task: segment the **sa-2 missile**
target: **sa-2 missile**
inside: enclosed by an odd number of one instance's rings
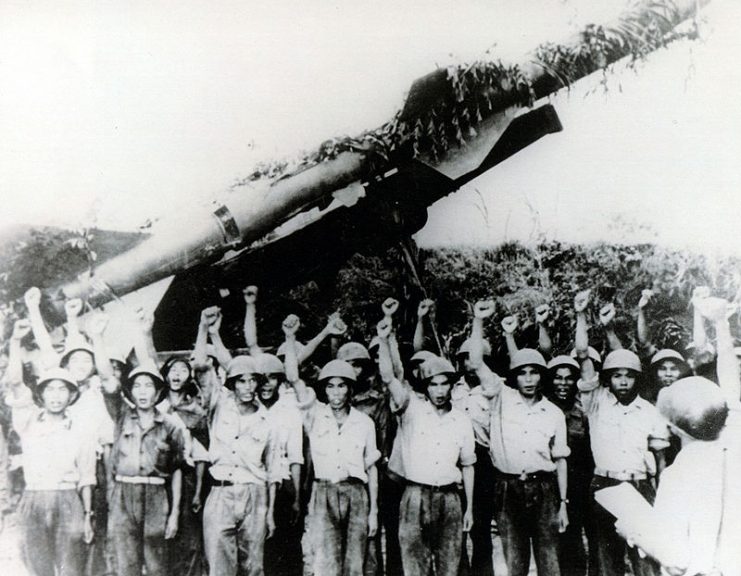
[[[641,56],[680,35],[675,28],[699,7],[695,0],[651,0],[635,6],[610,25],[589,26],[563,44],[541,44],[522,62],[510,66],[499,61],[485,61],[437,70],[413,82],[404,106],[389,122],[358,137],[325,143],[292,173],[270,170],[257,174],[232,192],[228,201],[212,212],[189,218],[185,227],[180,222],[163,223],[151,236],[133,248],[97,266],[92,277],[88,272],[51,293],[57,302],[65,298],[83,298],[96,306],[172,275],[265,247],[275,240],[305,229],[339,208],[351,207],[363,196],[370,201],[379,189],[414,193],[411,203],[423,209],[543,136],[563,129],[551,105],[531,109],[538,100],[627,56]],[[412,233],[422,225],[420,221],[404,232]]]

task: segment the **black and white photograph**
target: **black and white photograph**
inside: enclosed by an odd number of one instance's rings
[[[0,1],[0,574],[24,576],[741,576],[741,295],[741,4],[735,0],[308,0]]]

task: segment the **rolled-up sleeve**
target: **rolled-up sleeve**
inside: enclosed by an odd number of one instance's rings
[[[554,438],[551,448],[551,456],[553,460],[561,459],[570,456],[571,452],[567,442],[567,428],[565,418],[563,414],[555,414],[556,422]]]
[[[651,450],[658,451],[665,449],[670,445],[669,441],[670,433],[667,421],[657,412],[654,417],[654,420],[652,428],[648,438],[648,445]]]
[[[289,427],[286,446],[286,453],[288,464],[304,464],[303,451],[303,436],[301,415],[295,409],[291,413],[291,417],[287,424]]]
[[[380,458],[381,454],[376,445],[376,433],[372,421],[368,420],[365,430],[364,466],[366,470],[375,464]]]
[[[88,486],[94,486],[96,482],[97,443],[93,438],[88,435],[82,434],[78,434],[79,446],[76,462],[79,474],[78,489]]]
[[[462,439],[459,457],[459,462],[460,466],[470,466],[476,463],[475,443],[473,429],[470,421],[466,418],[462,419],[463,424],[461,428]]]
[[[593,413],[597,410],[602,388],[600,387],[599,376],[600,375],[596,374],[591,378],[586,380],[584,379],[579,379],[577,383],[577,387],[579,391],[579,395],[584,413],[588,415]]]
[[[317,404],[316,392],[310,388],[306,388],[307,398],[302,401],[297,401],[297,406],[301,412],[304,428],[308,433],[312,430],[316,414]]]

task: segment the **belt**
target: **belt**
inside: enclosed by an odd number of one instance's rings
[[[77,489],[77,484],[73,482],[60,482],[51,486],[33,485],[34,484],[29,485],[27,484],[24,489],[27,491],[45,491],[68,490],[73,490]]]
[[[360,479],[353,477],[349,477],[339,481],[333,481],[326,479],[315,479],[313,483],[320,485],[327,485],[329,486],[334,485],[351,484],[364,485],[367,483]]]
[[[208,481],[212,487],[222,487],[243,486],[251,484],[260,485],[259,483],[255,482],[236,482],[228,480],[222,480],[211,477]]]
[[[539,471],[527,473],[516,474],[506,473],[496,470],[496,476],[506,479],[514,479],[522,481],[531,481],[547,479],[553,479],[555,473],[551,471]]]
[[[134,484],[151,485],[164,485],[166,482],[165,478],[154,476],[128,476],[116,475],[115,478],[116,481],[122,483]]]
[[[419,487],[427,491],[444,493],[451,492],[458,492],[459,488],[458,484],[454,483],[450,483],[445,485],[430,485],[422,483],[419,483],[407,480],[407,486],[414,486]]]
[[[634,473],[623,471],[609,471],[595,466],[594,475],[621,481],[626,481],[645,480],[650,476],[644,472]]]

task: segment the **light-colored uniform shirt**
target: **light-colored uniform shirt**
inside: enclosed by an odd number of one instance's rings
[[[88,387],[82,391],[77,401],[68,408],[69,415],[81,428],[84,434],[91,435],[95,440],[98,453],[102,453],[104,446],[113,444],[115,423],[107,410],[99,376],[94,376],[89,379]]]
[[[518,391],[508,387],[497,381],[495,385],[495,392],[490,402],[490,452],[495,468],[504,474],[516,474],[540,472],[552,472],[556,470],[556,460],[568,457],[570,452],[567,442],[566,422],[563,412],[546,398],[542,397],[530,405]]]
[[[276,482],[280,479],[274,476],[276,456],[276,434],[265,407],[256,400],[257,410],[250,414],[241,414],[234,393],[222,385],[214,390],[211,402],[209,458],[211,465],[210,472],[214,479],[242,483],[257,483]]]
[[[730,412],[726,427],[719,439],[711,442],[695,441],[683,446],[674,462],[662,474],[655,501],[656,534],[663,539],[663,547],[679,565],[687,567],[686,575],[709,574],[716,568],[725,576],[741,576],[741,495],[736,486],[741,473],[741,407],[737,405]]]
[[[27,490],[54,490],[62,488],[79,488],[96,484],[96,445],[93,438],[66,412],[62,420],[50,418],[46,411],[33,403],[31,391],[24,386],[21,392],[11,401],[13,425],[21,440],[24,475]]]
[[[328,405],[317,401],[313,390],[307,389],[310,396],[305,402],[299,404],[303,414],[304,426],[309,436],[309,442],[316,479],[338,482],[352,478],[368,482],[367,470],[377,462],[381,455],[376,445],[376,436],[374,424],[370,417],[351,407],[345,421],[340,426]]]
[[[274,477],[278,480],[287,480],[291,478],[290,471],[291,464],[304,464],[303,453],[303,428],[302,415],[296,404],[295,397],[286,401],[282,395],[271,407],[267,408],[268,417],[275,430],[275,466]]]
[[[471,421],[473,428],[476,443],[486,448],[490,447],[490,436],[489,432],[490,420],[490,399],[483,394],[483,390],[480,385],[472,388],[462,379],[453,388],[451,395],[451,399],[453,407],[466,414]]]
[[[592,451],[596,468],[609,472],[654,475],[656,471],[656,460],[650,449],[661,450],[668,446],[669,430],[666,422],[651,403],[638,396],[628,405],[621,404],[612,392],[595,378],[590,383],[579,379],[578,386],[583,409],[588,418]]]
[[[401,457],[404,476],[409,481],[425,485],[442,486],[461,483],[462,479],[461,467],[473,465],[476,461],[474,436],[470,420],[459,410],[452,408],[447,412],[439,414],[432,404],[410,392],[406,406],[399,407],[400,421],[400,439]]]

